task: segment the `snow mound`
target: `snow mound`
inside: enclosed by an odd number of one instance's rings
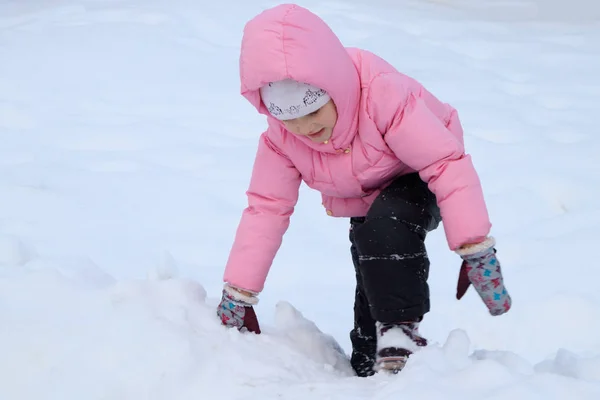
[[[0,387],[0,399],[42,398],[91,399],[192,398],[225,390],[232,396],[243,396],[249,386],[259,386],[272,382],[322,381],[332,377],[350,376],[352,372],[340,347],[331,337],[322,333],[289,304],[283,303],[276,310],[277,326],[266,329],[263,335],[244,334],[221,327],[215,312],[218,299],[208,299],[202,284],[188,280],[175,278],[121,281],[115,281],[100,272],[92,263],[80,262],[78,268],[38,259],[19,269],[7,266],[0,269],[0,351],[3,355],[0,367],[3,383]]]
[[[0,268],[0,350],[1,399],[136,399],[261,398],[380,398],[417,396],[421,399],[460,398],[565,398],[570,392],[576,399],[593,399],[600,395],[600,358],[586,358],[564,350],[558,351],[555,357],[533,365],[512,352],[473,349],[466,331],[454,329],[444,343],[433,343],[413,356],[406,369],[397,376],[381,374],[366,379],[355,377],[349,365],[347,356],[333,337],[323,332],[290,303],[281,300],[275,307],[275,326],[263,326],[263,334],[242,333],[221,326],[215,312],[218,298],[209,298],[201,283],[169,275],[159,276],[150,274],[147,280],[113,280],[92,263],[85,260],[50,261],[35,259],[23,266],[7,265]],[[258,306],[258,314],[270,312]]]

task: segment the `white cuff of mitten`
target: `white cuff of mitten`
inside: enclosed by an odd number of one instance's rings
[[[488,237],[483,241],[479,243],[475,244],[456,250],[456,253],[462,257],[469,256],[482,252],[494,247],[497,243],[493,237]]]
[[[237,288],[231,285],[226,283],[224,286],[224,290],[235,300],[245,303],[249,305],[254,305],[258,304],[258,300],[257,293],[252,292],[244,289]],[[243,290],[247,292],[251,293],[251,295],[246,295],[239,290]]]

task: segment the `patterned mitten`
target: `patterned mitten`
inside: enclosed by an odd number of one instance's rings
[[[228,327],[234,327],[242,332],[249,331],[257,334],[261,333],[259,325],[253,306],[259,302],[257,296],[249,296],[240,292],[229,285],[225,285],[222,294],[222,298],[217,308],[217,314],[221,320],[222,324]]]
[[[483,242],[467,248],[458,250],[457,252],[463,260],[459,276],[457,288],[457,299],[461,299],[466,292],[471,283],[489,310],[491,315],[496,316],[504,314],[511,308],[512,300],[505,287],[500,263],[496,256],[495,241],[493,238],[488,238]]]

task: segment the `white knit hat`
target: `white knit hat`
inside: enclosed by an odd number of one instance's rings
[[[276,118],[280,120],[287,120],[302,117],[319,109],[323,106],[330,100],[330,96],[324,90],[306,83],[299,82],[289,79],[279,81],[272,82],[260,88],[260,94],[263,102],[271,114]]]

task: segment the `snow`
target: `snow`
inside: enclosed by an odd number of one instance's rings
[[[600,106],[600,6],[592,0],[555,1],[441,0],[304,1],[299,3],[320,14],[349,46],[361,46],[376,52],[458,108],[466,133],[466,143],[482,178],[513,309],[503,317],[491,317],[472,289],[460,302],[454,298],[459,262],[448,249],[441,228],[426,239],[431,260],[432,310],[419,329],[432,344],[415,355],[401,374],[356,378],[347,365],[354,285],[346,221],[327,217],[316,193],[305,188],[257,309],[263,335],[242,334],[221,327],[215,315],[223,269],[242,208],[258,137],[265,122],[239,94],[237,60],[243,23],[273,2],[196,2],[189,0],[96,0],[0,1],[0,7],[0,391],[1,399],[197,399],[201,398],[362,399],[599,399],[600,393],[600,296],[595,251],[599,238],[600,141],[595,118]]]

